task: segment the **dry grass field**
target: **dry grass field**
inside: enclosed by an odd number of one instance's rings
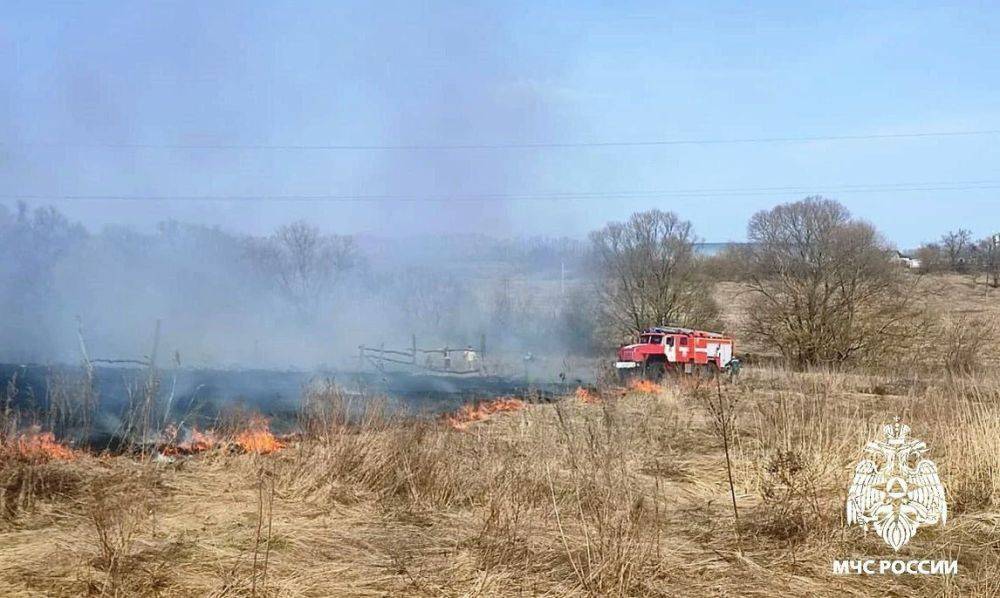
[[[876,372],[791,371],[754,365],[732,383],[669,381],[660,387],[582,391],[551,404],[509,404],[491,414],[470,411],[453,420],[399,421],[368,402],[363,421],[347,424],[345,399],[334,390],[315,395],[303,420],[303,434],[278,451],[262,454],[219,447],[172,461],[77,454],[68,459],[34,450],[5,450],[0,461],[0,595],[212,596],[469,595],[869,596],[993,596],[1000,593],[1000,375],[989,367],[953,376],[938,369]],[[958,559],[958,576],[833,575],[833,559],[895,556],[879,537],[845,525],[844,500],[863,446],[897,415],[912,428],[912,435],[927,442],[948,492],[948,524],[920,529],[898,558]],[[732,417],[728,436],[739,521],[735,521],[717,412],[719,401]],[[960,300],[942,300],[942,309],[993,311],[998,297],[979,298],[982,288],[970,287]],[[930,281],[961,289],[962,279]]]
[[[908,274],[913,291],[921,294],[932,321],[946,326],[959,326],[965,324],[1000,322],[1000,290],[986,285],[981,276],[976,278],[955,274],[940,274],[917,276]],[[749,301],[749,292],[747,286],[739,282],[726,281],[716,284],[714,296],[723,309],[722,319],[727,330],[736,333],[744,325]],[[981,356],[983,360],[1000,364],[1000,338],[992,334],[987,345],[992,348]],[[768,353],[769,348],[739,339],[741,352]]]

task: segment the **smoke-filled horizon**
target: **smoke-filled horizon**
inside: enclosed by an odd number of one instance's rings
[[[588,351],[591,340],[572,324],[584,289],[585,244],[571,239],[521,238],[500,239],[477,235],[391,237],[359,237],[333,234],[303,222],[285,223],[267,235],[247,235],[202,225],[168,220],[149,233],[121,226],[90,231],[53,208],[31,209],[22,204],[11,210],[0,204],[0,273],[7,283],[0,290],[0,363],[80,363],[80,329],[92,359],[140,359],[150,354],[156,321],[161,321],[160,364],[202,367],[357,367],[358,345],[407,349],[414,334],[423,348],[479,346],[484,335],[491,351],[518,352],[544,351],[556,356]]]
[[[0,90],[8,109],[0,112],[3,185],[0,192],[38,207],[49,204],[94,229],[106,224],[129,225],[147,231],[165,219],[222,225],[241,234],[266,234],[288,221],[305,219],[342,232],[391,236],[465,231],[513,233],[509,201],[317,203],[238,201],[30,199],[35,195],[102,195],[165,197],[213,195],[259,197],[337,195],[387,196],[505,194],[536,175],[537,156],[522,152],[372,152],[259,151],[245,147],[268,142],[322,143],[332,139],[409,144],[428,139],[501,138],[512,132],[525,139],[555,135],[550,105],[534,82],[518,75],[505,15],[485,6],[440,6],[426,10],[406,2],[376,12],[348,4],[240,9],[243,5],[157,3],[134,10],[102,4],[64,6],[59,15],[18,6],[20,30],[7,32],[6,79]],[[205,146],[209,149],[161,149],[157,146]]]
[[[868,7],[832,11],[812,5],[725,7],[709,3],[557,6],[540,3],[337,3],[167,2],[128,6],[110,2],[10,2],[0,8],[0,199],[56,208],[95,231],[110,223],[152,234],[158,222],[173,220],[223,226],[240,234],[266,235],[283,223],[304,219],[341,234],[390,236],[465,232],[498,236],[579,237],[605,223],[653,208],[677,212],[711,242],[744,240],[744,223],[759,210],[816,193],[837,199],[906,248],[934,239],[944,230],[971,227],[976,238],[989,234],[997,213],[995,168],[1000,122],[997,73],[990,68],[998,13],[994,7]],[[664,144],[604,145],[659,140]]]

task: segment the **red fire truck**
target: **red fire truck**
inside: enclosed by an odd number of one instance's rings
[[[640,332],[636,344],[624,345],[619,348],[615,367],[621,380],[635,375],[656,381],[668,373],[705,373],[712,374],[737,368],[740,362],[733,357],[734,344],[732,339],[717,333],[678,327],[663,326],[648,328]]]

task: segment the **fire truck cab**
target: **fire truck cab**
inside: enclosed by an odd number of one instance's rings
[[[638,343],[621,346],[618,351],[618,360],[614,363],[620,378],[639,375],[649,379],[658,379],[667,373],[717,373],[738,363],[733,356],[733,340],[717,333],[678,327],[664,326],[645,329],[638,334]]]

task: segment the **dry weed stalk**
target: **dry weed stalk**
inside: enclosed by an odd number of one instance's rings
[[[733,473],[730,443],[733,436],[737,410],[740,394],[733,392],[722,393],[721,377],[715,377],[715,392],[710,388],[703,386],[697,381],[692,391],[693,396],[697,399],[709,416],[709,421],[713,431],[722,442],[733,516],[733,527],[737,542],[736,549],[738,557],[742,557],[742,538],[740,528],[740,522]]]
[[[275,491],[275,485],[272,473],[260,464],[257,471],[257,503],[256,522],[254,538],[251,577],[251,595],[256,598],[258,590],[258,578],[260,581],[260,589],[263,595],[267,595],[267,572],[271,548],[273,519],[273,506]],[[263,543],[263,555],[261,555],[261,547]],[[260,567],[258,572],[258,562]]]
[[[122,472],[95,479],[91,484],[89,494],[86,498],[86,510],[93,531],[98,555],[93,565],[106,573],[101,593],[114,595],[127,594],[131,576],[134,572],[133,563],[133,547],[156,506],[155,498],[159,483],[154,470],[146,468],[137,473]]]

